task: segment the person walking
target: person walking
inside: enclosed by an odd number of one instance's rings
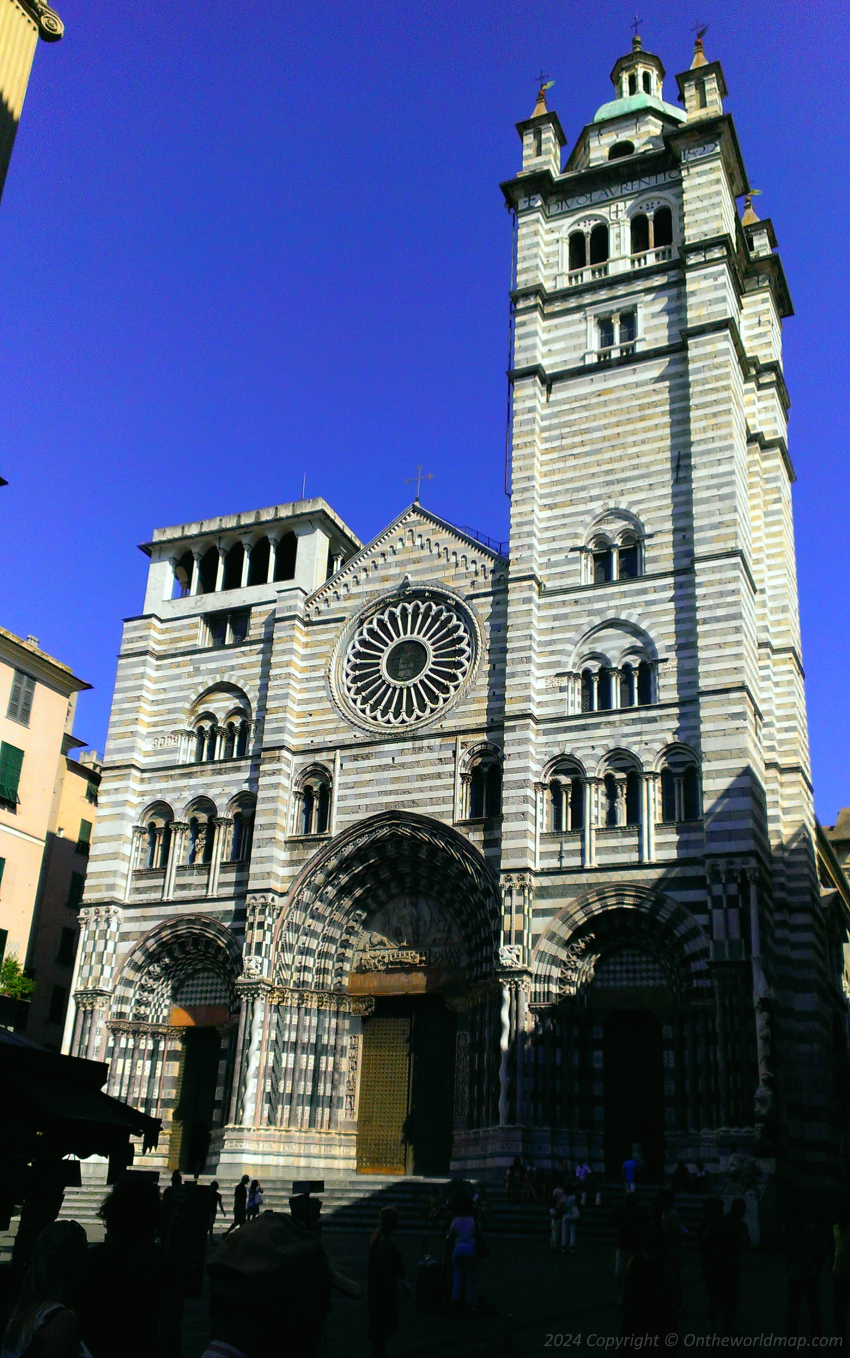
[[[388,1206],[381,1209],[378,1228],[370,1242],[368,1265],[367,1299],[369,1320],[368,1331],[374,1358],[386,1358],[386,1343],[398,1330],[399,1289],[405,1278],[405,1271],[401,1254],[391,1237],[398,1225],[398,1213],[396,1208]]]
[[[834,1306],[835,1333],[843,1348],[846,1342],[847,1333],[848,1303],[850,1299],[850,1200],[843,1199],[839,1202],[836,1214],[836,1221],[833,1228],[834,1250],[833,1266]]]
[[[798,1336],[803,1299],[807,1304],[811,1340],[819,1339],[821,1334],[820,1282],[825,1253],[823,1243],[815,1226],[808,1218],[803,1201],[798,1199],[793,1204],[790,1218],[780,1237],[780,1246],[786,1251],[788,1266],[788,1288],[787,1333],[788,1338]]]
[[[615,1271],[614,1269],[616,1301],[618,1306],[623,1305],[625,1272],[632,1258],[641,1250],[644,1236],[649,1224],[649,1219],[645,1211],[641,1209],[635,1196],[629,1194],[610,1216],[609,1225],[616,1229]]]
[[[472,1202],[468,1199],[461,1199],[458,1208],[458,1213],[450,1224],[447,1238],[451,1247],[452,1277],[452,1306],[459,1314],[472,1305],[477,1259],[477,1229]]]
[[[247,1215],[248,1186],[250,1181],[249,1175],[243,1174],[234,1191],[233,1222],[225,1233],[225,1237],[246,1223]]]
[[[218,1180],[213,1180],[209,1186],[209,1239],[213,1239],[214,1228],[219,1210],[223,1216],[226,1216],[219,1184]]]
[[[37,1238],[17,1302],[8,1323],[2,1342],[2,1358],[71,1358],[76,1358],[81,1353],[78,1318],[74,1308],[87,1261],[88,1242],[84,1228],[77,1221],[62,1220],[44,1227]]]
[[[264,1201],[262,1187],[257,1179],[251,1181],[247,1199],[247,1220],[252,1221],[258,1217]]]

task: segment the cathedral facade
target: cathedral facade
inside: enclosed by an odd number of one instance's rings
[[[781,327],[792,308],[771,223],[735,206],[749,188],[718,62],[708,62],[699,41],[674,105],[664,98],[664,66],[636,41],[612,71],[614,90],[562,163],[563,132],[542,91],[532,117],[520,123],[521,170],[501,187],[515,222],[510,543],[480,541],[414,504],[367,545],[320,499],[155,531],[144,610],[124,627],[66,1041],[71,1052],[111,1061],[110,1092],[164,1121],[163,1163],[224,1172],[498,1174],[516,1153],[541,1163],[582,1158],[612,1176],[636,1142],[654,1179],[679,1158],[721,1167],[733,1145],[814,1188],[840,1178],[847,1057],[841,920],[819,900],[797,602]]]

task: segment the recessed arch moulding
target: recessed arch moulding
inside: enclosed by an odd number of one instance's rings
[[[468,1034],[470,1021],[489,1028],[497,1050],[500,1001],[499,956],[501,908],[497,880],[478,850],[452,828],[414,813],[390,812],[372,817],[333,839],[300,873],[283,903],[266,896],[249,902],[246,969],[239,985],[244,1010],[234,1112],[220,1166],[234,1165],[250,1145],[253,1164],[293,1166],[327,1174],[352,1170],[356,1162],[357,1103],[363,1024],[380,996],[440,994],[458,1015],[459,1030]],[[480,1117],[490,1122],[498,1119],[498,1081],[491,1071],[473,1069],[465,1064],[461,1103],[480,1105]]]

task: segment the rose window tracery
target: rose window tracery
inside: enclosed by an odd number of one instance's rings
[[[471,625],[458,604],[448,597],[422,593],[388,603],[361,622],[348,646],[342,665],[342,686],[347,699],[359,717],[380,725],[401,727],[431,718],[455,696],[469,674],[474,660],[474,640]]]

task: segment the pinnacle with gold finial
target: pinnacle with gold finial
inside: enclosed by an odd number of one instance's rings
[[[538,77],[540,84],[537,96],[537,101],[531,116],[536,117],[548,112],[546,101],[546,92],[555,85],[555,80],[546,81],[542,71]]]
[[[748,226],[753,225],[760,220],[753,207],[752,201],[753,197],[758,195],[762,192],[757,189],[753,189],[746,193],[744,211],[742,218],[742,226]]]

